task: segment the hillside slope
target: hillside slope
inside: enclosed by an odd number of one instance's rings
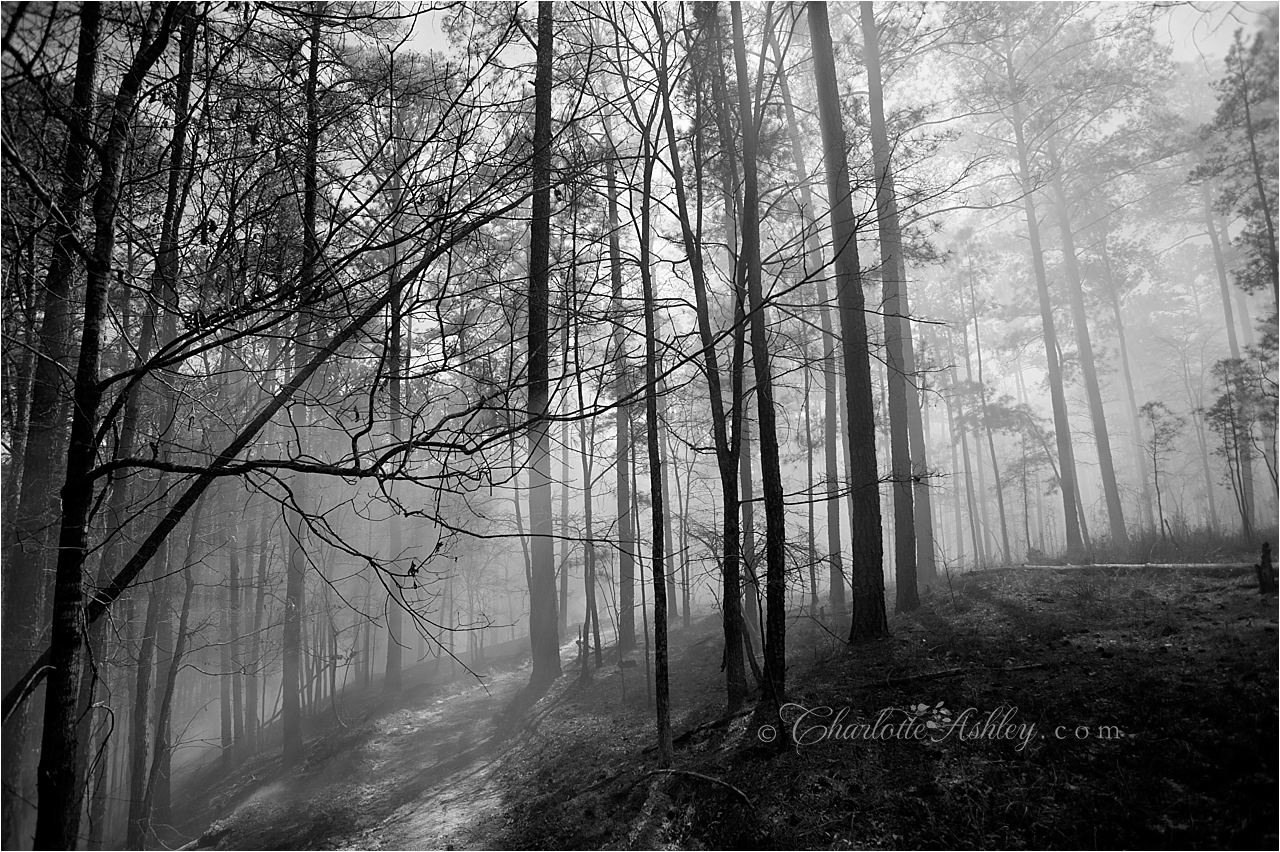
[[[624,672],[609,664],[585,684],[568,672],[543,696],[528,695],[524,665],[495,673],[486,688],[458,684],[371,709],[362,723],[311,741],[306,768],[288,776],[249,766],[220,782],[207,816],[214,821],[195,845],[223,848],[753,848],[1033,847],[1264,848],[1276,846],[1277,661],[1276,599],[1260,597],[1245,571],[1038,571],[1011,569],[965,576],[927,601],[917,613],[893,618],[891,638],[850,649],[839,640],[842,626],[798,615],[788,636],[791,670],[781,738],[801,740],[780,754],[770,740],[770,712],[724,717],[718,629],[714,615],[673,636],[672,708],[677,741],[675,773],[655,773],[652,713],[647,707],[642,663]]]

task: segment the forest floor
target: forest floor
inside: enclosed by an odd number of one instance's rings
[[[770,708],[725,718],[718,618],[714,614],[672,631],[672,719],[677,741],[672,773],[656,773],[653,712],[647,706],[642,650],[635,669],[607,665],[582,683],[573,669],[574,646],[565,646],[566,674],[542,695],[527,692],[528,665],[516,661],[492,671],[485,688],[465,682],[413,689],[387,704],[372,695],[349,701],[349,726],[311,739],[305,767],[286,774],[278,769],[278,752],[232,770],[206,770],[189,782],[205,793],[190,834],[199,848],[1275,848],[1277,844],[1277,602],[1258,595],[1253,574],[1241,569],[1010,569],[955,576],[913,613],[890,618],[891,636],[850,648],[841,639],[847,626],[799,615],[789,623],[787,699],[781,722]]]

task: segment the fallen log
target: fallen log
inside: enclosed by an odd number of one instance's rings
[[[1030,569],[1049,570],[1117,569],[1195,569],[1199,570],[1210,569],[1230,570],[1253,569],[1253,563],[1233,562],[1231,563],[1102,563],[1053,565],[1055,564],[1035,564],[1025,563],[1019,567]]]

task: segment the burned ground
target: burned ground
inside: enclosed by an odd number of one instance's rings
[[[485,688],[464,680],[437,686],[392,704],[373,693],[348,699],[349,726],[312,739],[303,771],[286,775],[268,757],[230,772],[209,767],[187,781],[210,802],[186,829],[214,848],[950,848],[1269,848],[1277,843],[1277,616],[1275,599],[1259,597],[1252,575],[1239,569],[1005,570],[953,577],[915,613],[893,618],[890,638],[849,648],[842,640],[844,624],[798,614],[789,626],[790,669],[782,741],[797,733],[805,742],[782,750],[762,741],[761,726],[778,721],[769,707],[725,717],[717,616],[673,632],[672,704],[677,743],[673,773],[658,772],[642,663],[625,672],[610,664],[580,682],[566,646],[566,674],[541,696],[521,695],[528,669],[516,663],[492,671]],[[872,733],[879,718],[937,724],[917,738]],[[1029,739],[1004,739],[988,719],[1036,727]],[[847,708],[838,728],[816,713],[797,725],[802,709]]]

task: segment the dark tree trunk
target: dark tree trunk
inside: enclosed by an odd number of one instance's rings
[[[882,527],[875,448],[876,444],[870,361],[854,216],[838,87],[825,2],[806,3],[810,22],[831,216],[847,389],[848,449],[852,474],[850,485],[856,522],[853,526],[853,616],[849,641],[883,635],[888,631],[884,600]]]
[[[651,507],[651,534],[653,543],[650,553],[654,593],[654,644],[658,763],[662,769],[671,765],[673,747],[670,718],[667,627],[668,619],[666,572],[666,537],[668,529],[664,500],[664,470],[661,457],[658,409],[658,389],[655,314],[656,310],[650,262],[650,227],[652,178],[655,156],[651,149],[652,143],[646,128],[643,143],[645,148],[640,243],[640,269],[642,281],[645,334],[645,399]]]
[[[839,372],[836,363],[835,345],[831,315],[832,311],[821,247],[816,208],[809,185],[810,174],[805,161],[803,144],[788,81],[776,39],[771,39],[783,103],[787,119],[793,158],[799,184],[806,234],[806,275],[817,279],[819,314],[822,332],[822,367],[824,390],[824,471],[825,475],[829,572],[829,599],[835,613],[843,613],[845,606],[844,574],[842,562],[839,458],[838,389]]]
[[[396,101],[395,85],[396,75],[393,69],[389,79],[391,105],[388,125],[397,129],[397,142],[391,147],[395,154],[389,185],[395,219],[391,232],[396,242],[391,248],[391,261],[388,284],[392,297],[389,307],[387,357],[389,374],[388,389],[389,416],[392,442],[398,443],[405,438],[405,369],[408,361],[404,336],[404,301],[399,258],[401,234],[398,227],[403,187],[400,171],[405,157],[399,140],[405,137],[402,118],[403,107]],[[402,577],[408,572],[403,563],[403,518],[398,506],[392,504],[389,522],[389,549],[388,558],[393,574],[388,584],[389,594],[386,606],[387,618],[387,649],[384,673],[383,691],[394,693],[401,689],[404,645],[402,638],[403,624],[402,593],[397,595]]]
[[[690,216],[670,99],[670,87],[666,51],[658,55],[659,95],[662,100],[662,118],[667,137],[682,237],[693,281],[699,338],[707,379],[712,421],[712,434],[720,477],[723,512],[723,574],[722,607],[728,708],[735,709],[745,700],[747,689],[742,643],[739,507],[737,460],[730,444],[728,419],[724,403],[715,336],[711,328],[707,282],[700,242],[694,231]],[[661,14],[654,17],[660,40],[663,36]],[[700,31],[705,39],[710,28],[704,20]],[[695,8],[695,14],[703,14],[708,10]]]
[[[530,420],[530,467],[529,510],[531,539],[530,634],[533,659],[532,683],[549,683],[561,674],[556,617],[555,574],[550,473],[548,369],[549,352],[548,323],[549,264],[551,213],[551,121],[553,26],[552,4],[539,4],[537,22],[537,71],[534,84],[535,104],[532,217],[529,266],[528,409]]]
[[[558,609],[560,634],[565,635],[568,631],[569,568],[569,498],[568,494],[570,475],[569,468],[572,451],[568,417],[561,421],[560,438],[561,458],[559,531],[560,537],[559,562],[559,600]],[[561,355],[561,376],[568,376],[569,346],[569,315],[567,307],[569,297],[566,293],[565,308],[562,319],[563,323]],[[571,256],[576,263],[576,252]]]
[[[123,160],[132,113],[142,82],[167,45],[176,18],[190,13],[186,5],[163,8],[153,4],[140,47],[120,84],[112,109],[107,138],[100,152],[100,173],[93,200],[94,246],[89,262],[80,350],[75,376],[73,413],[62,496],[62,513],[54,593],[53,622],[40,763],[37,782],[39,801],[35,842],[36,848],[71,848],[78,842],[80,814],[78,767],[78,704],[86,631],[83,570],[88,544],[88,518],[96,494],[90,474],[96,460],[98,412],[102,391],[98,378],[105,307],[113,271],[115,227]]]
[[[739,466],[742,538],[742,561],[745,577],[744,625],[749,632],[753,643],[761,635],[760,622],[760,588],[754,518],[755,492],[749,396],[743,400],[745,406],[739,432]]]
[[[913,376],[908,376],[907,351],[911,344],[907,315],[905,263],[883,106],[878,37],[872,4],[864,1],[860,5],[865,60],[868,70],[873,150],[876,175],[876,201],[880,246],[885,340],[887,357],[890,454],[894,519],[896,610],[903,613],[919,607],[917,584],[917,530],[913,483],[915,476],[911,448],[912,408],[918,432],[919,402]],[[927,553],[932,554],[932,531],[926,525]]]
[[[162,607],[167,609],[167,579],[162,578],[167,571],[166,559],[157,559],[160,576],[151,586],[136,665],[136,679],[131,731],[129,806],[126,846],[140,850],[145,840],[149,815],[142,812],[151,758],[151,742],[153,689],[152,682],[155,666],[156,630]]]
[[[615,154],[606,167],[609,226],[609,259],[612,294],[613,343],[615,367],[614,391],[616,405],[616,474],[618,546],[619,620],[617,641],[619,653],[624,655],[635,647],[634,606],[634,538],[630,522],[629,465],[630,426],[629,406],[623,401],[628,394],[625,329],[622,320],[624,307],[622,292],[623,285],[617,197]]]
[[[596,668],[603,665],[599,620],[595,587],[596,575],[593,506],[593,462],[594,441],[588,434],[588,421],[584,418],[578,420],[579,436],[579,455],[583,479],[584,539],[583,565],[584,569],[584,629],[580,640],[589,643],[594,639]],[[574,361],[579,410],[586,410],[584,366],[581,359],[580,313],[574,310]],[[583,673],[588,673],[587,653],[590,648],[584,646]],[[589,438],[592,442],[589,448]]]
[[[152,803],[163,788],[168,799],[172,745],[171,721],[174,693],[185,650],[193,592],[195,588],[195,562],[191,557],[199,524],[198,515],[193,521],[193,535],[188,547],[188,560],[184,571],[185,589],[179,619],[176,642],[169,663],[163,690],[156,713],[154,759],[147,778],[145,794],[140,809],[143,821],[141,835],[144,840],[151,833]],[[155,807],[155,820],[167,826],[171,821],[167,800],[164,807]],[[133,848],[144,848],[140,845]]]
[[[674,550],[675,544],[672,532],[670,469],[673,464],[669,446],[670,429],[667,420],[666,398],[667,390],[665,382],[659,380],[659,401],[660,407],[658,421],[662,428],[662,438],[660,442],[662,491],[667,500],[667,509],[663,515],[664,526],[663,533],[665,564],[667,624],[672,624],[679,615],[677,604],[676,573],[674,567]]]
[[[54,487],[59,475],[59,451],[65,436],[62,405],[69,394],[64,377],[71,373],[74,340],[72,292],[76,276],[74,247],[81,215],[90,148],[101,9],[96,3],[81,6],[76,71],[69,114],[71,121],[62,167],[49,265],[43,288],[44,316],[37,343],[42,357],[36,359],[26,420],[20,494],[16,495],[16,511],[4,531],[3,686],[7,693],[38,657],[47,602],[47,568],[53,557],[52,538],[58,515],[58,498]],[[32,751],[28,710],[25,706],[5,718],[3,729],[3,809],[1,837],[6,848],[18,843],[19,813],[30,782],[25,779]]]
[[[751,100],[741,6],[735,3],[731,6],[741,126],[744,141],[743,158],[744,190],[742,262],[746,269],[751,322],[751,348],[756,388],[762,485],[766,519],[766,596],[765,679],[774,701],[781,702],[785,695],[786,568],[785,563],[786,538],[784,492],[781,476],[774,393],[767,334],[768,316],[763,294],[761,262],[759,196],[757,184],[757,143],[756,120]]]

